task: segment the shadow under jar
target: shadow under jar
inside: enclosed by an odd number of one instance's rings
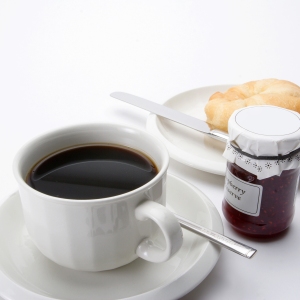
[[[228,160],[225,180],[224,197],[222,207],[223,213],[228,222],[239,232],[250,236],[261,237],[273,236],[285,230],[291,224],[294,214],[300,168],[300,117],[298,113],[272,106],[254,106],[239,110],[233,114],[229,121],[229,141],[223,156]]]

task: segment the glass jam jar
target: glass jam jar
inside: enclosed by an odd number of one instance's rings
[[[224,199],[222,205],[223,214],[228,222],[239,232],[250,236],[263,237],[272,236],[285,230],[291,223],[294,215],[295,203],[298,187],[298,181],[300,170],[300,117],[298,113],[274,106],[251,106],[236,111],[231,117],[228,124],[229,140],[223,155],[227,160],[227,166],[224,191]]]

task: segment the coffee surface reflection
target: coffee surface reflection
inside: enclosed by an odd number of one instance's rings
[[[96,199],[110,197],[118,195],[134,190],[147,183],[157,175],[158,170],[153,161],[144,154],[133,149],[111,145],[82,145],[59,151],[46,157],[33,166],[26,178],[26,183],[33,188],[45,194],[61,198],[82,200],[87,199]]]

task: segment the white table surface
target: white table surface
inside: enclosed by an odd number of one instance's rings
[[[0,5],[0,144],[0,195],[2,199],[17,188],[12,172],[13,157],[20,146],[30,139],[46,131],[66,125],[89,122],[115,122],[145,129],[148,113],[113,99],[108,95],[114,91],[126,91],[160,103],[181,92],[202,86],[231,83],[237,83],[266,78],[286,79],[300,85],[300,41],[299,37],[300,21],[300,2],[294,0],[274,1],[198,1],[194,0],[178,1],[155,0],[149,1],[78,1],[15,1],[1,0]],[[291,227],[284,235],[272,240],[261,240],[245,238],[234,232],[224,218],[221,209],[224,177],[186,167],[172,160],[169,172],[195,185],[211,199],[221,214],[226,235],[257,248],[258,252],[251,261],[224,249],[217,264],[205,280],[182,300],[251,299],[300,299],[300,241],[300,201],[297,195],[295,218]]]

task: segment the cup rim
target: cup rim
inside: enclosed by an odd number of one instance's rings
[[[56,129],[50,130],[33,138],[23,145],[17,152],[13,161],[13,173],[16,180],[19,185],[37,196],[49,201],[68,204],[96,203],[97,202],[115,202],[123,200],[126,198],[145,190],[145,191],[156,184],[163,176],[167,171],[169,164],[169,154],[165,145],[158,138],[143,130],[125,125],[114,123],[102,123],[86,123],[60,127]],[[27,184],[20,173],[19,164],[22,157],[29,147],[35,144],[41,143],[42,139],[59,134],[60,133],[75,131],[81,129],[94,128],[98,128],[100,127],[104,128],[104,127],[116,129],[134,131],[142,135],[147,136],[147,138],[152,140],[155,145],[159,147],[163,158],[163,163],[156,176],[145,184],[135,189],[125,193],[110,197],[91,199],[77,199],[61,198],[45,194],[36,190]]]

